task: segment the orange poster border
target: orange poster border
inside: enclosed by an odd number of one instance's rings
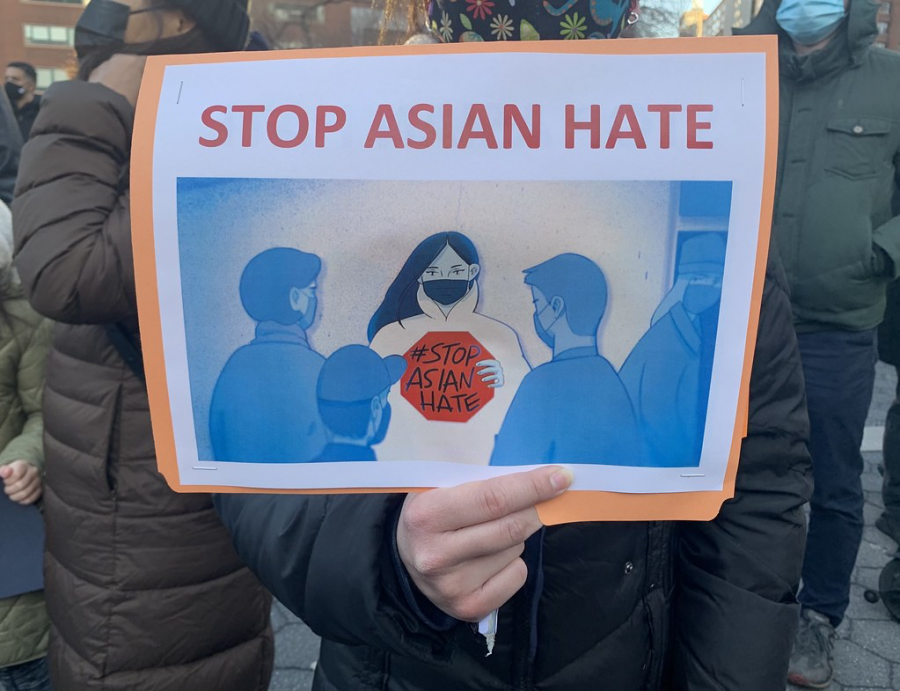
[[[165,68],[170,65],[203,64],[294,59],[338,58],[489,53],[539,53],[628,55],[666,55],[754,53],[766,55],[766,133],[763,192],[761,208],[759,237],[738,409],[722,491],[635,494],[595,491],[571,491],[538,507],[541,519],[547,525],[586,520],[709,520],[717,516],[723,502],[733,497],[742,440],[746,436],[749,405],[749,388],[769,246],[775,184],[778,126],[778,91],[777,40],[773,35],[711,38],[639,39],[609,41],[549,41],[518,43],[480,43],[398,46],[163,56],[148,58],[137,107],[132,154],[132,231],[139,316],[158,467],[172,489],[181,492],[264,493],[295,494],[380,493],[421,491],[429,488],[341,488],[308,490],[245,488],[210,485],[182,485],[180,481],[165,368],[153,231],[152,185],[154,135]]]

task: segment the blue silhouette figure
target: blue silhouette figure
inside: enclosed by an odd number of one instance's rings
[[[309,462],[322,451],[327,438],[317,410],[316,385],[324,358],[311,349],[306,332],[314,321],[317,307],[316,280],[321,268],[321,260],[315,255],[288,248],[275,248],[264,251],[249,261],[241,277],[240,296],[246,312],[258,323],[254,341],[236,350],[222,370],[213,394],[210,416],[210,433],[215,461],[275,463]]]
[[[360,345],[349,345],[336,350],[324,363],[318,379],[317,392],[319,413],[330,435],[329,442],[315,462],[377,461],[373,447],[383,441],[390,425],[391,409],[388,399],[390,388],[399,381],[406,368],[406,361],[402,356],[392,355],[383,358],[368,347]]]
[[[627,393],[614,368],[598,351],[596,335],[607,305],[607,285],[603,272],[595,263],[580,254],[562,254],[526,271],[525,283],[531,287],[535,309],[533,319],[536,333],[553,352],[553,359],[527,374],[517,392],[497,437],[490,465],[526,465],[548,463],[588,463],[612,465],[641,465],[644,459],[638,425]]]
[[[636,345],[621,369],[620,376],[630,395],[640,422],[652,465],[663,467],[695,467],[699,465],[708,403],[725,257],[726,242],[718,233],[704,232],[684,242],[677,267],[675,284],[655,314],[650,328]]]

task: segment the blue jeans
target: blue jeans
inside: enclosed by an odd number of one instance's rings
[[[7,691],[51,691],[49,672],[46,656],[37,660],[22,664],[0,669],[0,685]]]
[[[863,461],[860,449],[866,420],[873,392],[877,354],[876,333],[875,329],[857,332],[831,331],[798,334],[798,340],[806,385],[811,431],[809,446],[813,464],[815,486],[812,498],[806,551],[802,574],[804,586],[798,598],[802,605],[828,616],[835,627],[840,623],[849,604],[850,582],[862,537],[864,496],[861,481]]]

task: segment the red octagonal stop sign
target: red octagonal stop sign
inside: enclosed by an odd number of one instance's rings
[[[494,390],[484,383],[478,373],[478,362],[494,359],[492,354],[468,332],[429,332],[419,339],[405,354],[407,368],[400,382],[402,396],[427,419],[436,421],[465,422],[472,418],[493,398]]]

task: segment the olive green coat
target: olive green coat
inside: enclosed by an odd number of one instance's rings
[[[41,469],[43,463],[41,398],[43,388],[45,364],[51,337],[51,324],[37,314],[23,297],[17,284],[4,290],[0,315],[0,466],[16,460],[26,460]],[[0,600],[0,668],[28,662],[47,654],[49,625],[42,592]]]
[[[878,4],[867,0],[852,0],[847,19],[828,47],[801,58],[775,20],[778,0],[767,0],[750,26],[734,33],[779,35],[780,103],[778,169],[772,238],[780,254],[789,282],[795,322],[799,330],[839,329],[860,330],[876,327],[884,318],[886,284],[900,273],[900,219],[892,211],[891,201],[900,162],[900,54],[873,47]]]

